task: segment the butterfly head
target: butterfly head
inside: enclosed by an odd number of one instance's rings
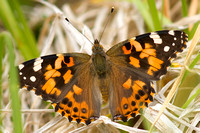
[[[98,43],[100,42],[96,39],[95,38],[94,44],[92,48],[92,50],[94,55],[97,54],[101,54],[105,53],[103,49],[103,46]]]

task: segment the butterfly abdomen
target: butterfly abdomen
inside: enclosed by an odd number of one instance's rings
[[[107,79],[109,78],[104,77],[106,78],[103,78],[99,79],[98,85],[101,92],[102,96],[103,103],[107,103],[109,95],[109,81],[111,81]]]

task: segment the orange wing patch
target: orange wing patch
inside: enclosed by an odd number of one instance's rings
[[[151,44],[147,43],[145,43],[145,49],[149,49],[153,47]]]
[[[53,69],[51,65],[49,64],[46,68],[46,70],[52,70]]]
[[[66,85],[72,77],[74,75],[71,74],[71,70],[68,70],[63,76],[63,78]]]
[[[125,46],[123,46],[122,49],[125,55],[126,54],[130,54],[132,49],[132,44],[130,49],[125,48],[127,47]]]
[[[154,49],[144,49],[141,54],[144,53],[149,55],[156,56],[156,50]]]
[[[123,116],[119,117],[114,117],[116,121],[117,120],[121,120],[126,121],[131,118],[134,117],[141,112],[144,108],[148,106],[148,105],[153,99],[154,91],[149,92],[147,91],[152,89],[146,88],[146,83],[142,81],[138,80],[135,81],[134,80],[133,83],[132,88],[133,92],[131,96],[127,98],[125,97],[122,98],[120,106],[121,106],[121,111]],[[133,81],[130,78],[124,83],[129,83]]]
[[[52,78],[50,78],[44,85],[42,88],[42,90],[46,91],[47,94],[49,94],[55,86],[56,84],[55,80]]]
[[[70,122],[72,121],[76,121],[78,123],[82,123],[89,124],[96,119],[95,117],[91,118],[91,114],[94,112],[91,108],[90,110],[88,105],[85,101],[79,102],[77,102],[74,97],[75,93],[76,95],[78,94],[80,95],[82,91],[82,89],[75,85],[73,87],[74,93],[73,91],[69,91],[65,97],[62,101],[58,103],[54,103],[52,104],[54,107],[56,112],[60,113],[63,116],[67,117]]]
[[[66,67],[71,67],[75,65],[74,62],[73,57],[66,57],[66,60],[65,57],[61,54],[56,55],[58,56],[58,57],[55,62],[55,69],[60,69],[62,66],[62,62],[68,66]]]
[[[129,55],[127,54],[131,54],[133,47],[134,45],[135,50],[138,52],[142,51],[143,49],[140,43],[138,42],[133,38],[129,40],[129,43],[128,43],[122,47],[122,51],[123,49],[124,54]]]
[[[147,53],[143,52],[141,52],[139,56],[141,59],[149,57],[149,55]]]
[[[45,76],[45,80],[47,80],[52,77],[60,77],[61,75],[61,73],[60,72],[55,70],[56,69],[53,69],[48,71],[43,75]]]
[[[133,65],[134,67],[139,68],[140,66],[140,61],[138,59],[131,56],[129,57],[130,61],[129,64]]]
[[[139,55],[141,59],[146,58],[147,58],[151,55],[152,56],[156,56],[156,50],[151,48],[154,47],[148,43],[145,43],[145,49],[143,49],[140,55]]]
[[[125,97],[123,97],[121,101],[121,105],[122,113],[125,114],[128,112],[131,112],[131,107],[129,107],[129,102],[127,98]]]
[[[123,85],[124,88],[126,89],[130,89],[132,85],[131,84],[132,81],[130,77]]]
[[[140,43],[136,41],[136,40],[132,38],[131,40],[130,38],[130,44],[134,46],[137,52],[144,50],[143,49]]]
[[[164,62],[161,60],[155,57],[151,56],[148,58],[148,60],[149,64],[154,67],[158,69],[161,69],[161,66]]]
[[[61,54],[59,54],[58,57],[55,62],[55,69],[60,69],[62,66],[62,61],[64,61],[64,56]]]
[[[83,121],[89,118],[89,111],[90,111],[92,112],[90,113],[94,113],[91,111],[93,110],[89,110],[88,104],[84,101],[82,102],[80,107],[81,107],[80,111],[80,115],[82,119],[82,121]]]
[[[56,94],[58,97],[61,93],[61,90],[57,88],[53,88],[53,90],[49,93],[53,95],[54,94]]]
[[[73,57],[69,57],[69,61],[67,62],[64,61],[65,64],[69,67],[75,66],[74,65]]]
[[[83,90],[77,86],[75,85],[73,85],[73,90],[76,95],[80,95],[81,94]]]
[[[150,66],[147,72],[149,75],[153,75],[153,72],[155,72],[159,70],[154,67]]]
[[[45,80],[47,80],[52,77],[52,76],[56,71],[57,70],[53,69],[48,71],[43,75],[45,76]]]

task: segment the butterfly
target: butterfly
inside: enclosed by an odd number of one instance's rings
[[[18,66],[20,82],[20,87],[23,88],[34,91],[36,95],[41,96],[43,100],[51,102],[55,109],[55,111],[68,118],[69,121],[75,121],[79,123],[89,124],[93,121],[99,118],[102,103],[109,103],[110,112],[113,120],[121,120],[125,122],[139,114],[148,104],[152,102],[155,91],[151,80],[159,80],[162,75],[166,74],[167,68],[171,64],[171,60],[176,57],[176,54],[186,48],[187,36],[183,31],[164,30],[144,34],[137,36],[119,43],[115,45],[106,52],[103,49],[98,40],[95,40],[92,49],[92,55],[81,53],[70,53],[49,55],[30,60],[23,63]]]

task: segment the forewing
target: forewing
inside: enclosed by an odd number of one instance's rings
[[[100,116],[100,94],[95,86],[96,82],[96,76],[94,73],[93,66],[90,60],[90,56],[86,54],[81,54],[75,53],[77,54],[65,54],[51,55],[42,57],[28,61],[18,66],[19,70],[20,83],[20,87],[35,91],[35,94],[41,96],[45,100],[50,100],[55,108],[55,111],[58,112],[69,119],[69,121],[73,121],[82,122],[88,124],[93,120]]]
[[[113,57],[112,60],[117,63],[121,65],[126,67],[133,68],[135,72],[141,76],[155,80],[159,79],[161,75],[166,74],[167,67],[171,64],[170,63],[171,59],[175,58],[177,53],[182,51],[186,46],[187,39],[187,35],[183,32],[181,31],[165,30],[163,31],[159,31],[145,34],[141,35],[135,37],[120,43],[114,46],[109,50],[108,50],[106,54],[111,57]]]

